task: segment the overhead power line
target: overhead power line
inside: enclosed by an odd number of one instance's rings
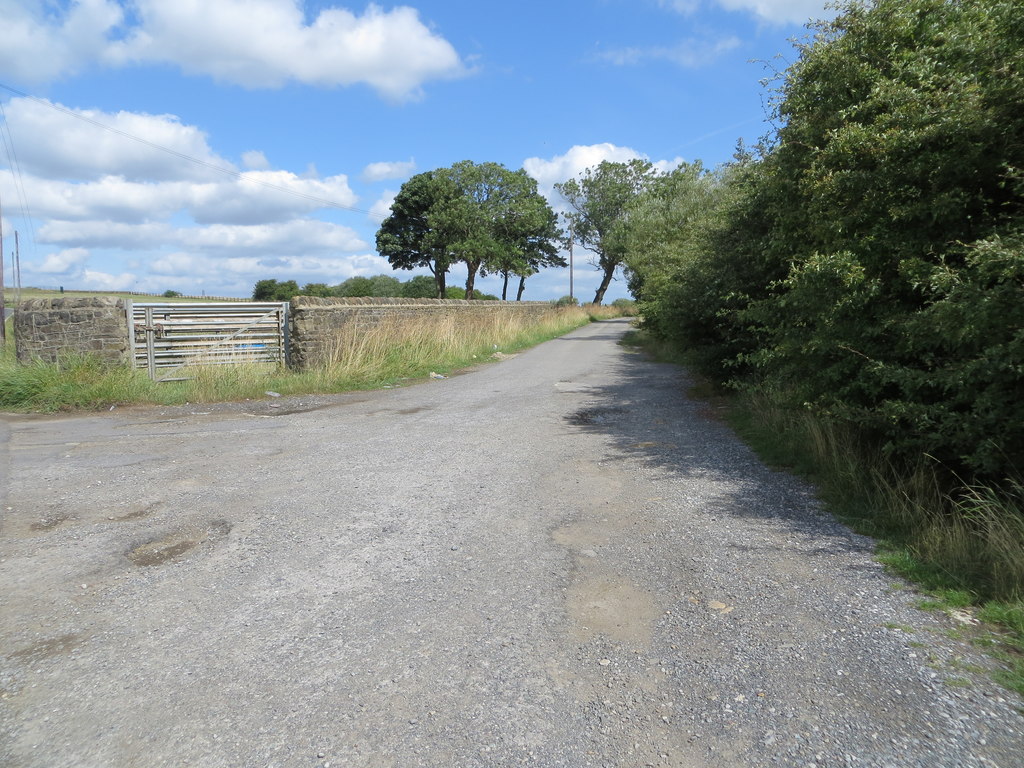
[[[9,92],[107,131],[174,156],[188,162],[226,175],[247,182],[290,195],[331,208],[367,215],[380,220],[385,218],[369,210],[345,205],[329,199],[301,192],[276,184],[247,176],[242,172],[206,161],[111,126],[49,101],[28,94],[1,82],[0,87]]]

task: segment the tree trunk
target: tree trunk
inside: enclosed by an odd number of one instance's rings
[[[598,288],[593,301],[594,305],[600,305],[613,277],[615,271],[616,265],[612,265],[604,268],[602,280]]]
[[[475,262],[467,262],[468,274],[466,284],[466,299],[471,301],[474,297],[474,292],[475,278],[481,262],[477,261]]]
[[[435,270],[434,274],[435,278],[435,282],[437,289],[437,298],[442,299],[446,298],[446,289],[445,272],[443,271]]]
[[[525,288],[525,284],[526,276],[521,274],[516,301],[521,301]]]
[[[509,272],[506,271],[502,273],[503,275],[502,301],[507,301],[507,291],[509,279]]]

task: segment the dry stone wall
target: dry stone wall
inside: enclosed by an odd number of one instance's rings
[[[126,362],[129,353],[128,324],[124,301],[110,297],[82,297],[77,298],[33,299],[21,302],[14,311],[14,334],[18,361],[26,363],[38,360],[45,362],[56,362],[62,353],[82,353],[95,355],[110,363]]]
[[[513,302],[390,298],[326,298],[298,296],[290,304],[289,348],[292,367],[309,368],[327,361],[345,334],[354,330],[368,333],[389,318],[454,316],[458,321],[472,322],[474,318],[503,314],[538,318],[552,309],[548,302]],[[110,297],[66,298],[34,299],[22,302],[14,312],[14,331],[17,359],[25,363],[33,361],[56,362],[63,352],[93,354],[111,363],[122,363],[129,359],[129,327],[123,300]]]
[[[321,364],[330,358],[340,338],[354,327],[359,331],[370,332],[388,318],[453,316],[460,320],[470,321],[475,317],[488,316],[497,313],[508,313],[537,318],[552,309],[548,302],[514,302],[392,298],[377,297],[367,298],[326,298],[299,296],[292,299],[290,311],[290,358],[293,368],[308,368]]]

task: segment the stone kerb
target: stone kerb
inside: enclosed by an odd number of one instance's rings
[[[15,309],[13,325],[17,360],[26,363],[38,360],[45,362],[56,362],[62,353],[92,354],[110,363],[120,363],[127,360],[129,352],[127,319],[124,301],[113,297],[80,297],[75,298],[33,299],[21,302]]]
[[[448,315],[467,319],[495,313],[506,313],[538,317],[551,309],[549,302],[502,302],[489,300],[429,299],[414,299],[390,297],[330,298],[298,296],[292,299],[290,307],[290,351],[292,365],[297,368],[309,368],[325,362],[343,333],[354,325],[361,331],[370,332],[387,318],[416,316],[431,317]]]

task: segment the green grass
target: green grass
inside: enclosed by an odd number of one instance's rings
[[[992,640],[991,653],[1005,664],[998,677],[1001,683],[1024,696],[1024,484],[1011,479],[1001,488],[964,484],[954,488],[926,458],[916,467],[894,468],[879,450],[854,431],[807,412],[782,409],[769,396],[746,393],[724,392],[698,377],[690,396],[710,400],[726,412],[727,421],[765,462],[809,478],[828,509],[855,530],[877,539],[876,557],[891,572],[915,583],[925,596],[918,607],[932,611],[971,610],[984,624],[956,631],[965,637]],[[641,330],[628,343],[641,345],[658,359],[686,363],[685,355],[651,340]]]
[[[104,409],[114,405],[203,403],[263,398],[268,389],[284,395],[325,394],[387,386],[426,377],[432,372],[444,374],[472,365],[492,361],[496,350],[507,355],[562,335],[591,321],[585,308],[553,309],[538,320],[499,313],[467,323],[450,316],[426,321],[394,320],[383,324],[370,333],[354,329],[348,337],[338,339],[330,359],[321,366],[299,372],[267,365],[189,367],[180,371],[188,380],[154,384],[143,371],[125,366],[108,366],[88,356],[66,356],[55,364],[17,364],[10,340],[0,357],[0,408],[12,411],[44,412]]]

